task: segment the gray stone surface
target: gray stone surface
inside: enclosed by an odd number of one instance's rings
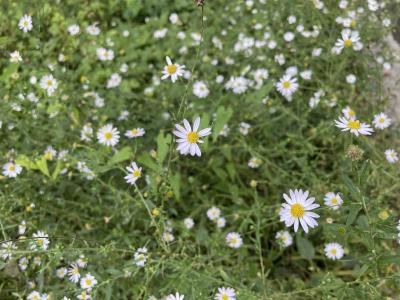
[[[395,39],[395,38],[400,40],[400,27],[393,34],[387,37],[387,41],[389,45],[394,57],[394,61],[391,70],[385,71],[383,83],[385,92],[388,97],[389,97],[391,109],[388,112],[395,122],[396,121],[400,125],[400,44]]]

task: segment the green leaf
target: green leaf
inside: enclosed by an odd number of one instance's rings
[[[63,164],[61,160],[57,160],[57,163],[55,168],[52,174],[52,176],[51,176],[53,180],[56,180],[58,177],[61,171],[62,167]]]
[[[357,205],[358,206],[354,205],[350,207],[346,222],[346,226],[349,226],[353,224],[356,219],[358,214],[361,209],[361,207]]]
[[[47,176],[50,177],[50,174],[48,168],[46,159],[43,156],[42,158],[36,161],[36,165],[41,172]]]
[[[363,265],[360,269],[356,271],[357,277],[359,278],[368,270],[369,266],[370,265],[364,264],[366,265]]]
[[[114,154],[108,163],[108,165],[113,165],[123,161],[125,161],[131,158],[133,154],[131,148],[127,146],[118,151],[118,152]]]
[[[296,238],[296,243],[299,253],[301,257],[308,260],[312,260],[314,258],[315,254],[315,250],[311,242],[308,240],[299,235],[297,235]]]
[[[173,176],[170,177],[170,184],[177,199],[179,200],[180,198],[180,185],[181,177],[179,173],[178,173]]]
[[[142,0],[126,0],[127,10],[123,12],[126,15],[133,18],[134,17],[138,15],[142,6]]]
[[[3,81],[7,79],[14,73],[18,70],[18,63],[12,63],[8,65],[7,68],[4,69],[3,73],[0,78],[0,81]]]
[[[26,155],[19,155],[15,161],[15,163],[23,167],[24,167],[29,170],[37,170],[38,168],[35,162],[31,161]]]
[[[143,153],[142,155],[138,157],[138,162],[142,164],[152,170],[156,172],[160,172],[161,170],[161,168],[155,162],[151,156],[147,153]]]
[[[74,107],[72,110],[71,114],[70,112],[70,117],[73,122],[77,127],[81,127],[79,117],[79,110],[78,110]]]
[[[63,105],[60,102],[56,101],[55,102],[50,104],[47,109],[47,111],[46,109],[47,114],[52,115],[50,114],[58,113],[61,109],[62,107],[63,109]]]
[[[165,137],[164,135],[161,131],[157,137],[157,160],[160,165],[162,164],[164,160],[167,155],[169,150],[169,146],[171,142],[171,135],[169,134],[168,133]]]
[[[368,230],[369,228],[368,218],[364,215],[363,214],[359,216],[357,220],[357,225],[363,230]]]
[[[360,193],[359,189],[355,186],[353,182],[348,176],[344,175],[343,174],[342,179],[344,183],[348,189],[353,195],[358,200]]]
[[[233,113],[233,112],[232,108],[228,107],[227,110],[225,107],[221,106],[217,109],[216,121],[213,127],[213,131],[212,136],[214,141],[216,140],[219,134],[223,128],[225,124],[227,124],[231,117]]]
[[[400,265],[400,255],[385,255],[387,256],[382,256],[378,259],[378,263],[381,264],[390,264],[392,263]]]

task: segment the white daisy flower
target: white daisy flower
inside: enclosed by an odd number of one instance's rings
[[[223,217],[221,217],[217,219],[216,223],[218,228],[224,228],[226,225],[226,219]]]
[[[88,273],[84,276],[86,277],[81,278],[80,283],[81,288],[85,290],[91,290],[97,283],[97,281],[94,276],[93,276],[89,273]]]
[[[19,51],[15,51],[10,53],[10,62],[13,63],[17,63],[22,61],[22,56],[21,56]]]
[[[243,241],[239,233],[235,232],[231,232],[227,234],[225,240],[226,238],[226,243],[227,243],[229,247],[234,248],[236,249],[241,247],[243,243]]]
[[[161,78],[162,80],[166,79],[170,77],[172,82],[174,82],[180,77],[184,75],[185,67],[185,65],[174,64],[168,56],[166,58],[167,66],[164,67],[163,72],[162,70],[163,75]]]
[[[339,120],[335,120],[335,126],[342,129],[342,131],[349,131],[353,134],[357,136],[362,135],[371,135],[374,131],[369,124],[363,123],[362,124],[359,120],[353,119],[348,119],[344,117],[340,116]]]
[[[257,168],[262,164],[262,160],[258,158],[254,157],[253,157],[249,160],[248,165],[251,168]]]
[[[57,80],[50,74],[51,75],[46,75],[41,78],[40,85],[41,88],[47,91],[47,95],[50,96],[52,95],[57,88],[58,86]]]
[[[291,96],[298,88],[299,86],[297,82],[297,78],[292,78],[289,74],[288,76],[287,74],[283,76],[277,84],[276,82],[276,86],[280,94],[284,96],[285,97]]]
[[[209,90],[207,84],[203,81],[198,81],[193,84],[193,94],[199,98],[204,98],[208,96],[209,92]]]
[[[398,154],[395,150],[391,149],[389,149],[385,151],[385,155],[388,162],[390,163],[394,163],[398,161]]]
[[[384,113],[378,113],[380,114],[375,115],[372,124],[373,122],[374,127],[382,130],[390,126],[391,124],[391,119]]]
[[[41,296],[39,292],[35,291],[31,291],[33,292],[29,293],[26,299],[29,300],[41,300]]]
[[[74,283],[78,283],[81,276],[79,268],[77,264],[75,263],[73,263],[68,270],[68,272],[69,280]]]
[[[78,296],[77,294],[77,298],[80,300],[91,300],[92,298],[86,291],[82,291]]]
[[[189,217],[184,219],[184,224],[187,229],[192,229],[194,225],[194,220],[191,218]]]
[[[132,162],[130,166],[126,167],[126,169],[129,173],[128,175],[124,177],[125,180],[132,185],[141,177],[142,169],[141,167],[139,168],[136,163],[137,162]]]
[[[357,78],[354,74],[350,74],[346,76],[346,82],[349,84],[354,84],[356,82]]]
[[[243,135],[247,135],[248,134],[251,127],[251,125],[245,122],[240,122],[239,125],[239,130],[238,128],[239,132]]]
[[[91,24],[93,25],[90,25],[86,28],[86,32],[91,35],[95,36],[99,35],[101,31],[99,27],[95,24]]]
[[[172,294],[168,295],[165,299],[166,300],[182,300],[184,299],[184,295],[180,295],[179,293],[174,294],[176,295]]]
[[[353,120],[357,119],[356,118],[356,114],[354,110],[353,110],[348,106],[346,106],[342,111],[342,112],[346,119]]]
[[[281,230],[283,231],[278,231],[275,236],[276,239],[282,246],[287,247],[293,244],[293,239],[289,232],[287,231],[285,231]]]
[[[69,28],[67,29],[70,35],[73,36],[78,35],[80,31],[80,27],[78,25],[74,24],[71,25],[67,27]]]
[[[30,249],[33,250],[44,250],[48,249],[48,246],[50,242],[46,233],[42,231],[39,231],[33,234],[33,238],[30,243]]]
[[[142,128],[136,128],[126,131],[125,136],[129,138],[135,138],[143,136],[145,134],[145,130]]]
[[[296,190],[289,190],[289,197],[287,194],[283,194],[283,197],[287,203],[283,203],[279,213],[280,217],[280,221],[284,222],[287,227],[293,226],[296,233],[298,229],[300,224],[305,232],[308,233],[308,227],[313,228],[319,226],[315,219],[320,217],[319,215],[311,211],[312,210],[319,207],[319,204],[314,203],[315,199],[314,197],[308,198],[310,192],[299,189],[300,190],[294,189]]]
[[[336,260],[341,259],[344,255],[344,251],[343,246],[337,243],[327,243],[324,250],[327,257],[332,260]]]
[[[398,242],[400,245],[400,221],[399,219],[398,223],[397,227],[396,227],[399,232],[398,235]]]
[[[228,288],[224,287],[220,287],[219,289],[218,287],[218,292],[215,296],[214,299],[217,300],[235,300],[236,298],[236,294],[234,289],[229,287]]]
[[[20,29],[26,33],[26,32],[31,31],[33,27],[32,20],[31,16],[25,14],[20,20],[18,25]]]
[[[88,260],[84,255],[79,255],[81,256],[77,259],[76,264],[77,264],[79,268],[85,268],[87,266]]]
[[[145,247],[137,249],[137,250],[134,254],[134,260],[136,265],[141,267],[145,267],[144,266],[148,258],[147,252],[148,252],[147,248]]]
[[[103,48],[98,48],[96,51],[97,57],[102,61],[109,61],[113,60],[114,56],[114,54],[113,50],[111,50]]]
[[[43,156],[45,159],[50,161],[54,159],[57,155],[57,152],[51,145],[47,147],[44,152]]]
[[[327,192],[329,193],[326,193],[324,200],[325,205],[330,206],[332,209],[337,210],[343,203],[343,201],[340,195],[332,192]]]
[[[211,206],[211,208],[207,210],[207,217],[212,221],[217,220],[220,216],[221,212],[219,208],[213,206],[212,208]]]
[[[106,85],[107,89],[115,88],[119,86],[120,85],[122,81],[122,77],[117,73],[113,73],[108,80]],[[99,98],[99,99],[103,100],[100,98]],[[97,98],[96,101],[98,100]]]
[[[173,131],[173,134],[179,138],[176,141],[178,144],[177,150],[183,155],[189,154],[192,156],[196,155],[200,157],[201,155],[201,151],[197,143],[201,143],[205,142],[199,138],[207,136],[211,134],[211,128],[206,128],[202,130],[198,131],[200,123],[200,118],[198,117],[194,120],[193,129],[185,118],[183,121],[184,127],[178,124],[175,125],[176,129],[178,129]]]
[[[18,233],[19,235],[23,235],[25,233],[26,229],[27,225],[26,227],[26,222],[23,220],[18,226]]]
[[[18,261],[18,265],[21,271],[25,271],[27,269],[29,262],[28,258],[24,257],[20,258]]]
[[[167,242],[173,242],[175,239],[174,235],[171,232],[165,231],[162,235],[163,240]]]
[[[363,46],[361,42],[360,43],[360,39],[358,31],[353,31],[349,29],[343,29],[341,33],[341,38],[338,39],[333,50],[334,54],[340,54],[344,48],[350,48],[350,47],[357,51],[361,50]]]
[[[3,170],[2,174],[7,177],[12,178],[14,178],[18,176],[22,171],[22,167],[19,165],[12,162],[10,162],[3,165]]]
[[[81,131],[81,140],[84,141],[91,141],[91,139],[93,135],[93,129],[90,123],[88,123],[84,125]]]
[[[99,129],[97,133],[97,138],[100,144],[102,144],[108,146],[114,146],[118,143],[119,139],[120,138],[118,129],[112,126],[114,125],[111,124],[107,124]]]
[[[13,250],[17,249],[16,245],[11,241],[7,241],[2,243],[0,249],[0,256],[3,260],[7,260],[12,258]]]
[[[67,268],[63,267],[59,268],[56,271],[56,275],[59,279],[63,279],[67,273],[68,272]]]
[[[241,94],[245,93],[248,88],[249,85],[251,81],[241,76],[239,77],[231,77],[227,83],[226,82],[225,87],[227,90],[231,90],[236,94]]]

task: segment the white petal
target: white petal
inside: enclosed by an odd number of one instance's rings
[[[198,129],[200,124],[200,119],[201,118],[197,117],[194,122],[193,127],[193,131],[196,132],[197,132]]]

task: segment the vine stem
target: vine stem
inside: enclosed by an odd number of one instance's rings
[[[180,119],[184,117],[186,109],[185,107],[184,109],[184,104],[185,104],[188,96],[188,92],[190,84],[193,82],[193,74],[196,68],[199,61],[199,60],[204,38],[204,28],[205,30],[204,21],[204,8],[202,5],[201,10],[201,31],[200,35],[201,35],[199,46],[196,54],[195,61],[191,69],[190,74],[191,72],[190,77],[186,85],[184,93],[181,98],[179,105],[178,111],[173,120],[176,122],[180,121]],[[170,168],[170,164],[172,159],[173,148],[173,144],[171,141],[169,149],[169,154],[167,166],[167,178],[168,176],[168,172]],[[181,117],[181,112],[183,108],[183,112]]]

